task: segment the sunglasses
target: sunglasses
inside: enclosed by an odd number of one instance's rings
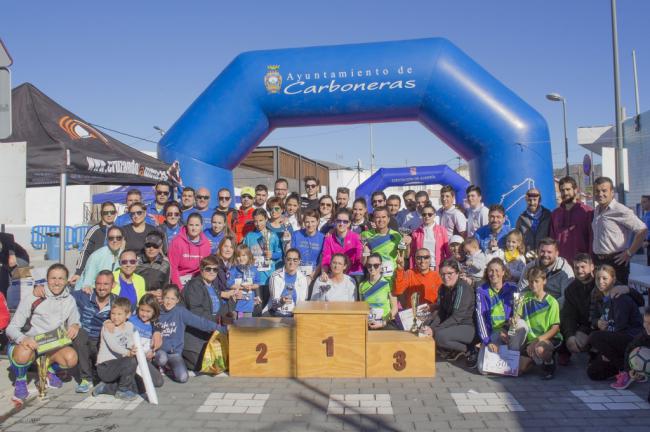
[[[180,213],[178,212],[170,212],[165,214],[167,215],[165,216],[170,217],[179,217],[180,215]]]
[[[159,248],[160,246],[160,245],[152,243],[146,243],[145,246],[145,248]]]
[[[346,225],[350,223],[350,221],[348,220],[342,220],[338,219],[334,222],[336,222],[336,224],[342,225]]]
[[[217,273],[218,271],[218,267],[214,267],[210,266],[211,267],[205,267],[204,266],[203,271],[211,273]]]
[[[128,260],[121,260],[120,263],[122,265],[133,265],[137,264],[137,260],[135,259],[132,259]]]
[[[116,214],[116,210],[110,210],[106,211],[101,211],[101,215],[104,216],[110,215],[114,215]]]
[[[281,207],[273,207],[272,206],[271,211],[278,212],[282,210]]]
[[[218,197],[219,201],[226,201],[231,199],[231,197],[229,196],[220,196]]]
[[[156,195],[160,195],[169,196],[170,194],[170,192],[168,191],[156,191]]]
[[[381,264],[377,263],[373,264],[366,264],[366,268],[369,269],[379,269],[381,266]]]
[[[208,195],[196,195],[196,199],[203,200],[209,200],[210,198],[210,196]]]
[[[428,260],[432,257],[429,255],[425,256],[417,256],[415,257],[417,261],[424,260]]]
[[[129,213],[132,216],[142,216],[145,212],[141,210],[137,210],[139,211],[133,211]]]
[[[123,236],[109,236],[107,237],[109,241],[121,241],[123,238]]]
[[[306,184],[305,187],[308,188],[315,188],[318,186],[315,184]]]
[[[422,216],[425,217],[433,217],[434,215],[434,213],[430,213],[426,212],[428,213],[422,213]]]

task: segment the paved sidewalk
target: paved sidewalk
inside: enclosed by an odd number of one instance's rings
[[[554,381],[542,381],[534,374],[518,378],[483,377],[454,364],[438,362],[438,376],[433,379],[251,379],[201,376],[193,378],[186,384],[177,384],[167,380],[159,393],[160,406],[153,406],[142,400],[126,403],[108,397],[96,398],[86,395],[75,394],[71,382],[58,391],[50,390],[49,398],[43,401],[37,399],[0,425],[0,429],[19,432],[43,431],[56,432],[154,431],[158,432],[195,430],[206,431],[304,431],[364,430],[409,431],[464,431],[605,431],[648,432],[650,422],[650,405],[646,400],[650,384],[637,384],[627,391],[612,391],[608,382],[596,383],[585,377],[583,356],[578,365],[560,368]]]

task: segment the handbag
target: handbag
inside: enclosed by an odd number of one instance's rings
[[[205,347],[201,364],[201,368],[200,372],[205,374],[216,375],[228,370],[228,340],[226,335],[216,330],[211,336]]]

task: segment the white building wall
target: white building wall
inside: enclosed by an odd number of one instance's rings
[[[629,191],[626,195],[626,205],[634,209],[640,204],[641,196],[650,194],[650,176],[648,176],[648,167],[650,167],[650,111],[646,111],[640,115],[640,127],[638,131],[636,130],[634,117],[627,119],[624,123],[624,145],[627,149],[628,157],[629,181]]]

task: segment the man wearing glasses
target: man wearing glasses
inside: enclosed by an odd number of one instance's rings
[[[411,308],[411,295],[416,292],[419,294],[420,304],[425,303],[429,304],[432,312],[438,298],[438,291],[442,281],[438,272],[432,269],[431,260],[432,259],[430,251],[426,248],[419,248],[415,255],[415,268],[404,271],[404,258],[399,255],[396,262],[397,266],[394,294],[399,297],[401,305],[405,308]]]
[[[147,208],[147,216],[150,216],[156,222],[152,225],[159,225],[163,223],[165,218],[164,209],[165,204],[170,200],[171,194],[171,187],[169,183],[162,181],[156,184],[154,188],[155,196],[155,200]]]
[[[118,216],[115,220],[114,224],[117,226],[122,227],[132,223],[131,216],[128,209],[134,204],[142,202],[142,192],[138,189],[129,189],[126,196],[125,209],[124,213]],[[156,225],[155,221],[148,213],[145,219],[145,223],[152,225]]]
[[[192,209],[183,212],[183,221],[186,225],[188,216],[195,212],[199,213],[202,217],[203,223],[203,230],[211,228],[211,218],[213,211],[210,206],[210,201],[211,197],[210,192],[207,188],[201,187],[197,190],[196,197],[196,206]]]
[[[533,188],[527,191],[526,196],[527,208],[518,218],[516,224],[516,229],[520,231],[524,238],[524,243],[527,251],[532,251],[536,250],[541,240],[548,237],[551,224],[551,212],[541,205],[541,194],[538,189]]]
[[[240,243],[246,234],[254,230],[253,213],[255,209],[253,205],[255,192],[252,187],[245,187],[241,189],[240,196],[241,204],[237,212],[235,227],[235,231],[237,243]]]
[[[107,230],[113,225],[116,218],[117,211],[115,205],[111,202],[105,202],[101,204],[100,216],[101,218],[99,223],[94,225],[89,229],[84,238],[82,247],[77,261],[75,267],[74,275],[69,280],[70,284],[75,284],[80,278],[85,268],[89,257],[97,250],[106,245],[107,241]]]
[[[301,197],[301,211],[308,209],[319,211],[319,202],[318,195],[320,182],[315,176],[306,176],[304,179],[305,189],[307,197]]]
[[[286,179],[282,178],[278,178],[275,182],[274,191],[274,196],[279,198],[284,202],[288,195],[288,182]]]
[[[217,213],[222,214],[226,220],[227,224],[234,233],[237,220],[237,211],[231,205],[232,199],[230,190],[226,188],[221,188],[218,192],[217,196],[218,200],[218,205],[214,212]]]
[[[160,290],[160,296],[156,296],[162,298],[162,289],[170,280],[170,263],[163,253],[163,249],[164,239],[163,235],[157,232],[151,232],[145,238],[144,251],[138,255],[138,260],[136,273],[140,275],[145,279],[147,292]]]

